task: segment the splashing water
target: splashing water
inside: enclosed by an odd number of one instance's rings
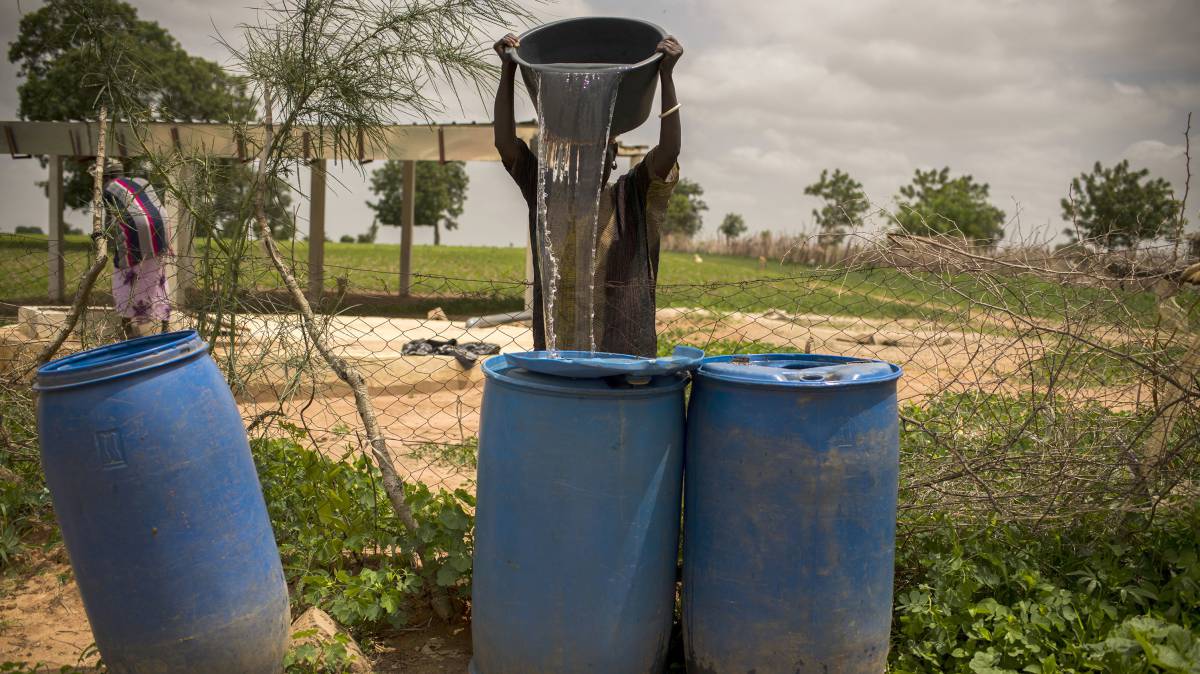
[[[553,353],[560,349],[595,351],[595,297],[597,273],[598,218],[610,126],[619,86],[623,71],[615,69],[603,70],[581,66],[578,72],[543,71],[538,73],[537,105],[539,122],[537,228],[547,349]]]

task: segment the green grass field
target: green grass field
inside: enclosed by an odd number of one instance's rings
[[[1154,297],[1148,293],[1114,293],[1106,290],[1063,286],[1029,278],[1009,279],[1000,293],[965,275],[951,279],[915,278],[890,268],[853,270],[821,269],[774,262],[761,266],[758,260],[739,257],[708,255],[698,264],[690,254],[666,252],[662,256],[658,289],[658,305],[752,312],[775,309],[787,312],[884,318],[953,318],[961,315],[971,299],[1020,304],[1027,315],[1060,318],[1097,301],[1113,305],[1113,310],[1150,320],[1154,317]],[[419,299],[390,304],[385,296],[396,293],[399,280],[399,245],[326,243],[326,288],[334,290],[337,278],[345,278],[352,298],[371,296],[370,311],[393,314],[419,314],[433,306],[444,306],[451,315],[491,310],[504,311],[520,308],[523,294],[524,250],[517,247],[414,246],[412,291]],[[0,236],[0,302],[10,305],[45,301],[47,273],[45,237]],[[88,237],[69,236],[65,242],[67,283],[70,290],[88,265]],[[260,290],[280,287],[280,281],[257,249],[252,283]],[[284,244],[284,252],[294,260],[302,282],[306,282],[307,243]],[[199,246],[199,257],[216,250],[212,243]],[[99,289],[106,289],[110,283],[107,272],[99,281]]]

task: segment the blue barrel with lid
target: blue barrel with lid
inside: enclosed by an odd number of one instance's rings
[[[647,674],[663,670],[673,616],[679,535],[684,427],[684,371],[699,359],[685,354],[672,359],[649,360],[611,354],[533,352],[493,357],[484,363],[485,385],[481,412],[472,600],[473,674]]]
[[[287,587],[240,414],[229,389],[205,344],[193,330],[145,337],[71,355],[40,367],[36,380],[38,425],[44,470],[58,520],[97,647],[110,673],[214,673],[256,674],[281,671],[290,617]]]
[[[706,358],[696,373],[689,403],[687,427],[682,617],[687,671],[697,674],[794,674],[801,673],[877,674],[885,669],[890,630],[898,476],[898,418],[896,388],[901,369],[889,363],[823,355],[767,354]]]

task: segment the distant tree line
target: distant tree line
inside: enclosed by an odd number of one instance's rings
[[[804,188],[804,194],[820,198],[820,206],[810,211],[822,245],[836,245],[873,215],[883,217],[899,231],[922,236],[957,235],[981,245],[994,245],[1003,238],[1007,213],[990,203],[990,187],[968,174],[954,176],[949,167],[928,170],[916,169],[912,181],[897,191],[894,211],[873,208],[861,183],[839,168],[823,170],[817,180]],[[1181,235],[1186,221],[1180,217],[1180,206],[1168,181],[1150,176],[1147,170],[1132,170],[1126,159],[1107,169],[1097,161],[1092,170],[1073,179],[1069,196],[1061,201],[1062,217],[1072,225],[1063,231],[1073,244],[1083,240],[1109,250],[1133,247],[1141,241],[1161,239],[1172,241]],[[682,179],[672,197],[663,233],[691,237],[700,232],[706,204],[700,199],[704,189],[694,181]],[[727,240],[737,239],[749,230],[743,215],[729,212],[718,227],[719,234]]]
[[[1090,173],[1084,173],[1073,180],[1069,196],[1061,201],[1062,218],[1073,224],[1064,231],[1073,243],[1086,240],[1109,250],[1132,247],[1141,241],[1159,239],[1173,240],[1181,235],[1185,222],[1170,184],[1162,178],[1151,178],[1147,170],[1132,171],[1126,159],[1109,169],[1097,162]],[[1003,239],[1006,214],[989,202],[989,184],[977,182],[971,175],[952,176],[949,167],[932,170],[916,169],[912,183],[901,187],[895,199],[896,211],[890,214],[880,211],[892,221],[898,230],[916,235],[957,235],[984,245],[993,245]],[[822,199],[821,207],[812,211],[813,218],[821,232],[821,242],[837,243],[851,230],[862,225],[872,209],[860,183],[838,168],[831,173],[824,169],[818,180],[805,188],[805,193]]]

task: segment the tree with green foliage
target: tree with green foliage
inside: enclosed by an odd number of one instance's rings
[[[703,194],[703,188],[697,183],[685,178],[679,180],[669,200],[664,226],[662,234],[667,235],[675,234],[690,238],[696,235],[703,226],[702,213],[708,209],[707,205],[701,198]]]
[[[34,235],[45,236],[45,232],[41,227],[33,226],[20,225],[15,228],[14,233],[20,235]]]
[[[734,213],[727,213],[719,227],[719,231],[729,242],[747,232],[747,226],[744,219],[740,214]]]
[[[1081,238],[1094,241],[1107,250],[1133,247],[1138,241],[1174,236],[1181,223],[1179,217],[1179,206],[1170,183],[1161,178],[1149,179],[1149,170],[1131,171],[1128,160],[1123,160],[1110,169],[1096,162],[1091,173],[1084,173],[1072,180],[1070,196],[1061,200],[1063,218],[1075,224],[1063,230],[1075,243]]]
[[[139,19],[136,9],[121,0],[48,0],[42,7],[21,16],[17,37],[9,46],[8,58],[24,81],[18,87],[19,102],[18,113],[22,119],[40,121],[95,119],[102,97],[117,104],[110,107],[110,116],[114,121],[142,115],[157,118],[233,122],[250,120],[255,109],[240,78],[224,71],[217,63],[189,55],[166,30],[156,23]],[[67,161],[64,191],[65,206],[80,209],[89,204],[91,179],[82,165]]]
[[[434,231],[434,245],[440,245],[440,229],[443,225],[447,230],[458,229],[457,219],[462,213],[469,180],[465,170],[465,163],[460,161],[442,163],[430,161],[421,161],[416,164],[415,172],[416,192],[414,204],[416,226],[432,226]],[[380,198],[376,202],[367,201],[367,205],[375,211],[378,223],[390,226],[402,225],[403,201],[403,162],[392,160],[373,172],[371,178],[371,191]]]
[[[958,235],[985,245],[993,245],[1003,237],[1005,213],[989,203],[989,186],[985,183],[976,183],[970,174],[950,178],[949,167],[926,171],[916,170],[912,183],[901,188],[896,200],[899,209],[895,217],[902,231],[917,235]]]
[[[811,210],[814,220],[822,232],[819,239],[822,244],[839,244],[849,231],[863,224],[863,218],[871,207],[861,183],[839,169],[835,169],[831,175],[827,169],[823,169],[818,181],[805,187],[804,194],[821,198],[824,202],[820,208]]]
[[[373,219],[372,223],[369,227],[366,233],[357,235],[355,238],[356,243],[363,243],[370,244],[375,243],[378,235],[379,227],[378,219]]]
[[[249,209],[245,206],[253,201],[254,193],[254,172],[249,165],[236,160],[216,162],[212,170],[211,214],[205,218],[198,218],[195,224],[197,236],[245,237],[249,229]],[[296,231],[295,217],[291,205],[291,189],[286,181],[278,177],[272,177],[264,205],[271,233],[274,238],[284,240],[292,238]]]

